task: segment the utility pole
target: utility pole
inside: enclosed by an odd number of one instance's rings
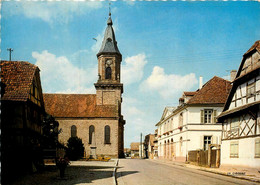
[[[13,51],[13,49],[12,48],[8,48],[7,51],[9,51],[9,61],[11,61],[11,54]]]
[[[141,132],[140,145],[140,158],[142,158],[142,134]]]

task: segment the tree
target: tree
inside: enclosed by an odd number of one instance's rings
[[[62,131],[60,130],[62,129],[58,130],[59,123],[55,120],[55,118],[50,115],[47,114],[44,118],[42,125],[43,135],[48,138],[56,142],[58,141],[58,134]]]
[[[66,153],[67,157],[71,160],[77,160],[83,157],[84,155],[84,145],[82,141],[83,140],[77,137],[70,137],[68,140]]]

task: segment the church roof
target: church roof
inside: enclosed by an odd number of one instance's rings
[[[107,27],[104,36],[102,44],[100,49],[97,55],[98,56],[102,54],[108,54],[115,53],[121,55],[121,54],[117,46],[117,43],[114,32],[112,25],[113,25],[111,17],[111,14],[109,14],[109,17],[107,23]]]
[[[192,98],[186,103],[188,104],[223,104],[225,103],[231,88],[231,82],[223,79],[219,77],[215,76],[205,84],[204,85],[200,90],[196,92]]]
[[[29,94],[30,88],[32,84],[34,76],[36,71],[39,70],[38,67],[28,62],[22,61],[1,61],[1,88],[4,88],[4,93],[1,99],[1,100],[22,101],[27,101]]]
[[[100,117],[104,118],[113,117],[118,117],[118,113],[117,106],[113,105],[96,105],[96,95],[94,94],[44,94],[44,100],[46,112],[51,115],[57,118],[57,117],[62,118],[68,117],[73,118],[84,118],[91,117],[89,118]]]

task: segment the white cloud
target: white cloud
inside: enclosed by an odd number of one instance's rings
[[[129,84],[140,81],[142,79],[143,75],[144,66],[148,63],[147,62],[145,54],[138,54],[138,55],[130,57],[128,57],[125,59],[125,63],[122,66],[122,82],[127,85],[128,84]]]
[[[135,5],[135,0],[124,0],[126,3],[127,4],[132,6]]]
[[[67,58],[63,56],[57,57],[53,54],[52,54],[45,50],[41,53],[33,52],[32,55],[36,60],[36,65],[40,68],[41,72],[41,77],[43,89],[44,92],[61,92],[66,93],[64,92],[71,93],[89,93],[93,92],[93,87],[92,89],[93,83],[97,77],[97,67],[86,70],[73,65]]]
[[[102,2],[98,1],[94,2],[37,2],[19,1],[17,6],[15,6],[8,8],[10,15],[24,14],[27,18],[39,18],[46,22],[51,23],[55,21],[61,23],[66,23],[72,20],[73,16],[77,15],[76,16],[84,14],[92,10],[97,9],[102,7]]]
[[[142,83],[140,87],[142,91],[157,91],[160,95],[162,97],[165,99],[169,98],[173,98],[174,96],[175,95],[182,91],[186,91],[190,89],[196,84],[198,83],[194,73],[191,73],[184,76],[182,76],[174,74],[165,74],[164,69],[156,65],[153,69],[152,74]]]

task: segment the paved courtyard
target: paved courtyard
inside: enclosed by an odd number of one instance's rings
[[[47,165],[44,171],[38,173],[27,175],[16,180],[10,183],[10,185],[67,185],[74,185],[79,184],[81,185],[86,184],[109,185],[114,184],[113,172],[116,164],[116,160],[112,160],[109,162],[85,161],[79,161],[71,162],[71,165],[66,168],[64,180],[59,178],[59,171],[55,165]]]

